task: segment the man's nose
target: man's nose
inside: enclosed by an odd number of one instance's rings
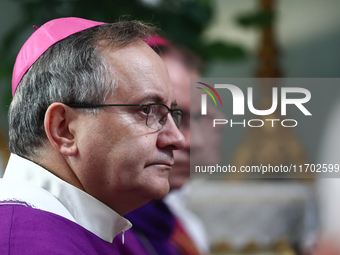
[[[163,148],[169,146],[173,147],[173,150],[180,150],[184,148],[186,143],[185,138],[176,125],[173,119],[170,114],[168,115],[170,115],[167,120],[167,121],[161,130],[160,130],[157,143],[159,148]]]

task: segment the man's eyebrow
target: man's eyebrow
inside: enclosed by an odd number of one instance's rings
[[[160,97],[157,95],[148,95],[144,97],[143,100],[144,101],[152,101],[156,103],[164,103],[164,100]],[[178,106],[177,102],[175,99],[171,104],[171,108],[176,107]]]
[[[146,96],[141,100],[146,101],[150,101],[158,103],[163,102],[163,99],[160,97],[156,95],[148,95]]]

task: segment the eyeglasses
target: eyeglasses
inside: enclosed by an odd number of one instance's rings
[[[146,126],[157,131],[159,131],[166,124],[167,118],[168,113],[170,113],[178,129],[179,128],[182,120],[183,112],[179,109],[171,109],[167,106],[163,104],[154,103],[150,104],[104,104],[82,103],[68,103],[64,104],[72,108],[94,108],[112,106],[131,106],[140,107],[141,113],[146,115]]]

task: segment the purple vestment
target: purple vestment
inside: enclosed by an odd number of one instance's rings
[[[131,224],[113,210],[95,198],[59,178],[35,163],[22,157],[12,154],[3,179],[0,179],[0,255],[60,255],[91,255],[120,254],[112,243],[114,237],[130,228]]]
[[[24,204],[12,203],[0,204],[0,253],[2,255],[104,255],[108,254],[112,255],[119,254],[114,244],[105,241],[79,225],[69,220],[58,215],[37,209],[32,208]]]

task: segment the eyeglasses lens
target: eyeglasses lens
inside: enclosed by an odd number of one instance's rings
[[[147,116],[146,125],[151,128],[158,131],[159,130],[164,126],[167,120],[167,114],[169,113],[169,109],[166,106],[162,105],[151,105]],[[171,111],[171,115],[178,129],[181,121],[182,115],[181,111],[177,110],[173,110],[175,111]]]

